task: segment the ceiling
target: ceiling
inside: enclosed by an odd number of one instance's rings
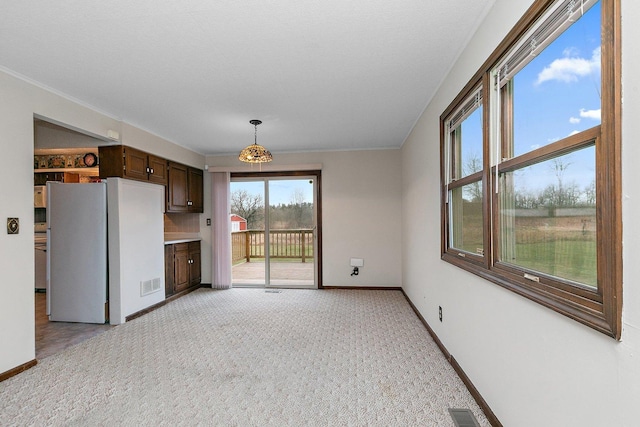
[[[257,140],[275,153],[286,152],[389,148],[400,147],[463,47],[495,0],[401,1],[377,0],[134,0],[56,0],[1,1],[0,6],[0,68],[204,155],[236,153],[254,140],[254,129],[248,120],[261,119]]]

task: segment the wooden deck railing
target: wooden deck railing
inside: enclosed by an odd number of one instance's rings
[[[306,262],[306,260],[313,257],[313,229],[288,229],[286,230],[271,230],[269,236],[270,258],[286,258],[301,259],[301,262]],[[248,230],[246,231],[232,232],[232,257],[234,263],[243,260],[250,262],[252,258],[265,258],[265,230]]]

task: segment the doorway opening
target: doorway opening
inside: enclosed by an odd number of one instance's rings
[[[34,115],[34,161],[33,165],[34,187],[34,269],[35,353],[36,359],[41,359],[57,353],[67,348],[113,327],[108,324],[99,324],[49,321],[50,310],[47,301],[47,296],[51,297],[52,293],[49,288],[48,258],[54,252],[51,246],[47,210],[52,211],[47,205],[46,186],[47,182],[79,183],[94,182],[100,173],[97,165],[92,167],[84,163],[84,158],[90,154],[97,155],[99,146],[106,144],[106,140],[39,115]]]
[[[303,171],[299,172],[232,173],[230,186],[231,200],[232,282],[234,287],[300,288],[321,288],[321,232],[320,171]]]

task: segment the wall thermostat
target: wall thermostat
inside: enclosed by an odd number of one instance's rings
[[[18,234],[19,232],[19,218],[7,218],[7,233],[10,234]]]

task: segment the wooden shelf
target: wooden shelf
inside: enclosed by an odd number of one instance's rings
[[[58,172],[62,173],[67,172],[76,173],[85,175],[89,175],[89,174],[98,176],[99,171],[99,167],[86,167],[84,168],[46,168],[34,169],[34,173],[52,173]]]

